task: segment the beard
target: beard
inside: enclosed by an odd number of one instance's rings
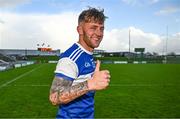
[[[95,38],[88,36],[88,35],[84,30],[83,33],[83,37],[84,41],[89,47],[93,48],[93,49],[98,47],[99,46],[101,41],[102,41],[102,38]]]

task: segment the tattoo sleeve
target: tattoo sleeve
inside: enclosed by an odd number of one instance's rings
[[[52,84],[50,91],[50,94],[57,92],[58,92],[58,102],[56,103],[61,104],[65,104],[72,101],[73,100],[79,97],[88,92],[88,88],[87,81],[72,86],[73,81],[72,83],[72,81],[63,79],[64,78],[55,77]]]

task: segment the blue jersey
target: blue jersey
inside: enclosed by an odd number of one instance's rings
[[[86,80],[91,78],[93,73],[95,69],[95,65],[92,53],[84,49],[80,44],[76,43],[75,43],[67,50],[61,55],[61,59],[59,60],[57,65],[56,67],[55,74],[57,77],[61,77],[66,80],[70,80],[74,82],[73,83],[72,85],[76,85],[79,83],[86,81]],[[59,106],[58,115],[57,113],[57,118],[94,118],[94,91],[89,91],[89,92],[72,101],[67,104],[63,104]]]

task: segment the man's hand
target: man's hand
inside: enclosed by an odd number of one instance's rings
[[[93,79],[88,80],[88,89],[91,90],[99,90],[106,89],[109,84],[110,80],[110,74],[108,70],[104,70],[100,71],[100,62],[98,59],[97,62],[94,74],[92,78]]]

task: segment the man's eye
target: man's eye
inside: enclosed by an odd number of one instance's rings
[[[99,30],[104,31],[104,28],[102,28]]]

